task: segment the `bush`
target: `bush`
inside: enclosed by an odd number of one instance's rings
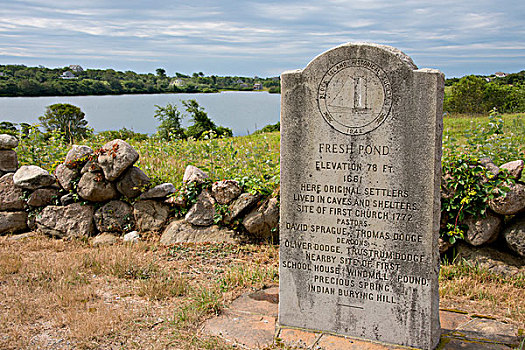
[[[482,217],[486,215],[489,201],[497,196],[504,195],[512,181],[505,172],[495,176],[480,165],[479,160],[486,157],[491,158],[494,163],[500,165],[509,161],[523,158],[524,154],[523,147],[525,143],[525,129],[522,119],[518,117],[514,121],[516,127],[511,128],[517,132],[505,132],[505,126],[502,118],[494,112],[490,115],[488,124],[473,123],[466,135],[467,139],[465,145],[458,145],[453,138],[444,137],[442,167],[443,170],[441,211],[442,215],[442,228],[440,233],[441,237],[453,243],[458,239],[462,239],[467,229],[462,223],[466,216]]]

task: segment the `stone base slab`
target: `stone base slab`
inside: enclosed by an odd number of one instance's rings
[[[295,349],[336,350],[346,349],[353,350],[384,350],[413,349],[406,347],[381,343],[360,339],[315,331],[279,326],[277,322],[279,287],[272,287],[259,291],[246,293],[234,301],[220,316],[206,321],[202,329],[204,333],[220,337],[239,348],[248,349],[259,349],[280,343]],[[454,310],[441,309],[440,313],[442,338],[437,349],[458,350],[508,350],[518,348],[524,340],[517,327],[490,318]]]

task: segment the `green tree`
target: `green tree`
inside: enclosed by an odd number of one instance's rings
[[[211,131],[215,131],[216,127],[213,121],[209,118],[207,114],[202,107],[200,107],[197,101],[193,99],[189,100],[182,101],[182,102],[186,110],[189,114],[193,123],[188,129],[186,133],[188,137],[192,137],[198,139],[202,137],[204,132]]]
[[[166,73],[165,69],[161,68],[157,68],[156,71],[156,75],[159,77],[164,78],[166,77]]]
[[[186,135],[193,138],[198,139],[203,138],[204,135],[210,132],[216,133],[216,136],[223,137],[229,137],[233,136],[233,131],[229,128],[220,126],[216,126],[214,122],[209,118],[207,114],[202,107],[200,107],[196,100],[190,100],[182,101],[187,113],[190,115],[193,125],[189,126],[186,131]]]
[[[486,81],[482,78],[471,75],[462,78],[456,83],[452,85],[450,94],[447,98],[445,106],[445,110],[449,112],[462,113],[483,113],[487,111],[484,101],[484,93]]]
[[[44,115],[39,117],[43,127],[48,131],[59,131],[63,133],[65,140],[72,144],[77,139],[88,136],[90,130],[87,126],[88,122],[84,119],[85,114],[80,108],[70,104],[54,104],[47,107]]]
[[[161,122],[157,129],[160,138],[169,141],[175,139],[184,139],[186,136],[184,130],[181,125],[181,122],[183,118],[182,114],[178,110],[176,106],[170,103],[163,107],[155,104],[156,109],[154,117]]]

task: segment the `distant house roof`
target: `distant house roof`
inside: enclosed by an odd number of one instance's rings
[[[75,75],[70,71],[66,71],[62,73],[61,78],[66,79],[70,79],[75,78]]]
[[[253,90],[262,90],[263,87],[261,83],[255,83],[253,88],[255,89]]]
[[[171,81],[170,85],[181,86],[183,86],[185,84],[184,81],[185,80],[179,79],[175,79]]]
[[[70,65],[69,68],[73,71],[79,73],[84,71],[84,69],[79,65]]]
[[[507,75],[506,73],[502,72],[496,72],[495,75],[497,77],[506,77]]]

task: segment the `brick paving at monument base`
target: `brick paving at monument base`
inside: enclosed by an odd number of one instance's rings
[[[410,349],[409,347],[398,346],[320,332],[309,331],[285,327],[281,327],[277,324],[279,293],[279,287],[274,287],[259,291],[246,293],[234,301],[221,315],[206,322],[203,327],[203,332],[220,337],[240,348],[251,349],[257,349],[269,346],[276,342],[281,342],[288,346],[298,349],[333,350],[339,349],[364,350],[379,350]],[[444,310],[440,310],[440,315],[442,334],[439,349],[494,350],[513,349],[518,348],[523,340],[518,334],[518,327],[488,318],[475,317],[465,313]]]

